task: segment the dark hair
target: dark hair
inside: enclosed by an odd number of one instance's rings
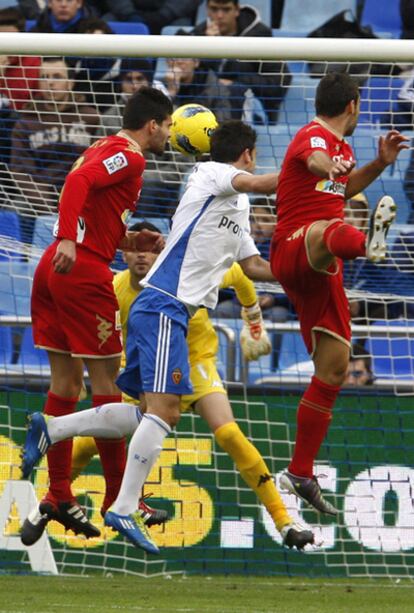
[[[167,117],[173,113],[173,107],[170,99],[159,90],[152,87],[142,87],[129,98],[124,109],[122,128],[126,129],[137,130],[142,128],[147,122],[153,119],[160,125]]]
[[[102,30],[104,34],[114,34],[114,30],[110,27],[108,23],[102,19],[92,17],[87,19],[82,19],[79,21],[79,25],[77,29],[77,33],[90,33],[96,30]]]
[[[210,149],[211,159],[216,162],[231,163],[237,161],[245,149],[253,150],[255,148],[257,135],[254,129],[245,123],[239,120],[230,120],[222,122],[217,129],[213,132],[210,142]]]
[[[146,221],[142,221],[140,222],[136,222],[132,225],[128,227],[128,231],[132,231],[137,232],[141,231],[145,229],[161,234],[161,233],[160,229],[150,222]]]
[[[236,6],[238,6],[239,2],[238,0],[211,0],[219,4],[226,4],[231,3],[235,5]],[[210,2],[210,0],[207,0],[207,7]]]
[[[11,6],[0,10],[0,25],[5,26],[14,26],[21,32],[25,32],[26,20],[22,12],[17,7]]]
[[[74,69],[73,62],[71,59],[61,56],[43,56],[42,59],[42,64],[44,64],[56,62],[63,62],[66,66],[68,70],[68,79],[73,80],[75,75],[75,71]]]
[[[152,61],[146,58],[123,58],[121,62],[120,69],[119,80],[122,81],[127,73],[132,72],[139,72],[143,74],[147,79],[150,84],[153,78],[153,70],[154,72]]]
[[[346,107],[352,100],[357,101],[359,97],[358,83],[347,73],[338,73],[332,72],[324,76],[319,83],[316,92],[315,104],[316,114],[328,117],[335,117],[343,113]]]

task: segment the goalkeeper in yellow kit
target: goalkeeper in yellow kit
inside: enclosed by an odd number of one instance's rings
[[[234,461],[243,479],[256,494],[271,516],[286,546],[301,549],[306,545],[314,543],[314,536],[312,532],[292,519],[288,513],[266,464],[259,452],[245,436],[235,421],[229,400],[216,367],[216,359],[218,348],[218,338],[205,308],[200,308],[190,321],[187,338],[193,395],[181,396],[181,412],[193,409],[207,422],[219,446],[227,452]],[[246,277],[239,265],[235,263],[224,276],[221,287],[233,287],[242,306],[243,327],[240,338],[244,359],[252,360],[270,352],[271,345],[263,324],[262,316],[253,282]],[[128,268],[116,275],[113,282],[120,309],[120,316],[125,347],[129,309],[140,291],[139,282],[147,273],[157,256],[152,253],[123,253]],[[74,440],[72,463],[72,478],[76,477],[97,452],[94,437],[79,437]],[[154,231],[160,231],[147,221],[133,225],[131,231],[146,228]],[[149,512],[158,513],[155,509],[149,508]]]

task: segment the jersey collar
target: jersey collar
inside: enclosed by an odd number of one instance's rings
[[[142,152],[139,146],[134,139],[133,139],[127,134],[122,130],[120,130],[116,135],[129,141],[129,142],[133,147],[135,150],[141,154],[142,154]]]
[[[344,136],[335,130],[326,122],[320,118],[316,116],[312,121],[317,123],[335,135],[338,140],[345,141],[346,143]]]

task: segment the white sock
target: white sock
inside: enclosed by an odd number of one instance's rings
[[[71,438],[75,436],[94,436],[100,438],[121,438],[134,432],[143,418],[138,406],[125,403],[109,403],[87,410],[79,411],[66,416],[48,418],[47,427],[52,444],[65,439]]]
[[[167,435],[171,432],[170,426],[161,418],[153,414],[144,414],[141,423],[135,432],[129,444],[127,463],[124,474],[120,490],[117,498],[110,510],[121,515],[127,515],[136,511],[142,488],[151,469],[157,460],[162,449],[163,441]]]

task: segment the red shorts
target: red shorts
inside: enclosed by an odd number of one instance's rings
[[[309,223],[288,235],[278,239],[272,244],[271,257],[271,268],[273,274],[282,286],[295,309],[300,323],[301,332],[307,348],[310,354],[314,352],[318,333],[324,332],[337,338],[349,346],[351,345],[351,325],[349,305],[343,286],[342,260],[338,260],[325,271],[319,271],[313,268],[309,260],[306,243],[307,233],[312,223]]]
[[[118,307],[112,284],[113,275],[106,263],[92,253],[78,247],[76,261],[69,274],[59,274],[54,271],[52,262],[58,242],[47,248],[36,269],[33,281],[31,304],[34,343],[38,347],[65,353],[78,357],[106,358],[120,355],[122,351],[121,332]]]

